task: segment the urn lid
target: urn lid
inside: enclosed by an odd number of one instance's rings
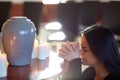
[[[21,23],[32,22],[31,20],[24,16],[16,16],[12,17],[6,21],[8,22]]]
[[[5,28],[8,26],[15,27],[17,27],[15,26],[20,27],[28,28],[28,26],[32,28],[34,28],[35,32],[36,30],[35,25],[34,24],[31,20],[24,16],[16,16],[12,17],[5,22],[2,27],[2,31],[4,27]],[[26,26],[27,27],[25,27],[25,26]],[[22,29],[23,28],[21,28],[21,29]]]

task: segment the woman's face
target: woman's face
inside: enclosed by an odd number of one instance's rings
[[[97,57],[93,54],[90,48],[84,35],[83,34],[81,41],[81,46],[80,44],[81,51],[80,56],[82,64],[90,66],[94,66],[98,61]]]

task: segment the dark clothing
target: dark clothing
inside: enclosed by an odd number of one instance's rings
[[[89,67],[85,70],[84,71],[83,73],[82,71],[81,78],[78,80],[94,80],[95,75],[95,71],[93,67]]]
[[[120,80],[120,74],[110,74],[103,80]]]
[[[96,76],[95,71],[93,67],[88,67],[85,71],[81,73],[81,63],[80,58],[76,59],[75,59],[69,62],[69,67],[66,73],[63,75],[62,80],[94,80],[95,74]],[[110,74],[103,80],[120,80],[120,74]]]
[[[63,76],[63,79],[61,80],[69,80],[76,79],[80,79],[81,69],[81,63],[80,58],[76,59],[75,59],[69,62],[69,67],[66,72]]]

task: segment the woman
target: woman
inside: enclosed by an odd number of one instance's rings
[[[69,42],[64,45],[62,45],[61,49],[59,51],[59,56],[63,58],[69,62],[70,63],[66,73],[63,76],[63,80],[65,79],[70,80],[104,80],[120,80],[120,56],[117,45],[116,41],[112,32],[112,31],[100,25],[98,25],[97,24],[89,27],[82,31],[82,35],[80,45],[80,47],[79,48],[77,43],[72,44]],[[90,66],[89,68],[84,71],[86,72],[80,73],[79,70],[82,67],[78,68],[75,66],[79,64],[80,64],[80,60],[82,63],[82,64]],[[74,76],[70,77],[66,77],[69,75],[73,75],[74,74],[75,76],[79,74],[79,77],[75,78]],[[72,71],[73,72],[74,70],[77,72],[73,73],[71,73],[71,69]],[[80,54],[80,58],[78,57]],[[73,62],[76,62],[76,65],[75,63]],[[72,66],[72,68],[69,67]],[[75,69],[73,68],[75,67]]]

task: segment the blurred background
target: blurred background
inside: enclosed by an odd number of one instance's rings
[[[93,24],[103,24],[104,26],[109,28],[114,32],[116,40],[117,40],[118,44],[119,47],[120,45],[120,1],[118,0],[0,0],[0,31],[1,33],[2,26],[5,21],[9,18],[15,16],[25,16],[32,20],[34,22],[36,29],[36,40],[38,40],[38,43],[46,42],[50,44],[52,50],[56,51],[60,48],[61,44],[65,42],[66,41],[72,41],[70,42],[78,41],[80,40],[79,33],[85,28]]]

